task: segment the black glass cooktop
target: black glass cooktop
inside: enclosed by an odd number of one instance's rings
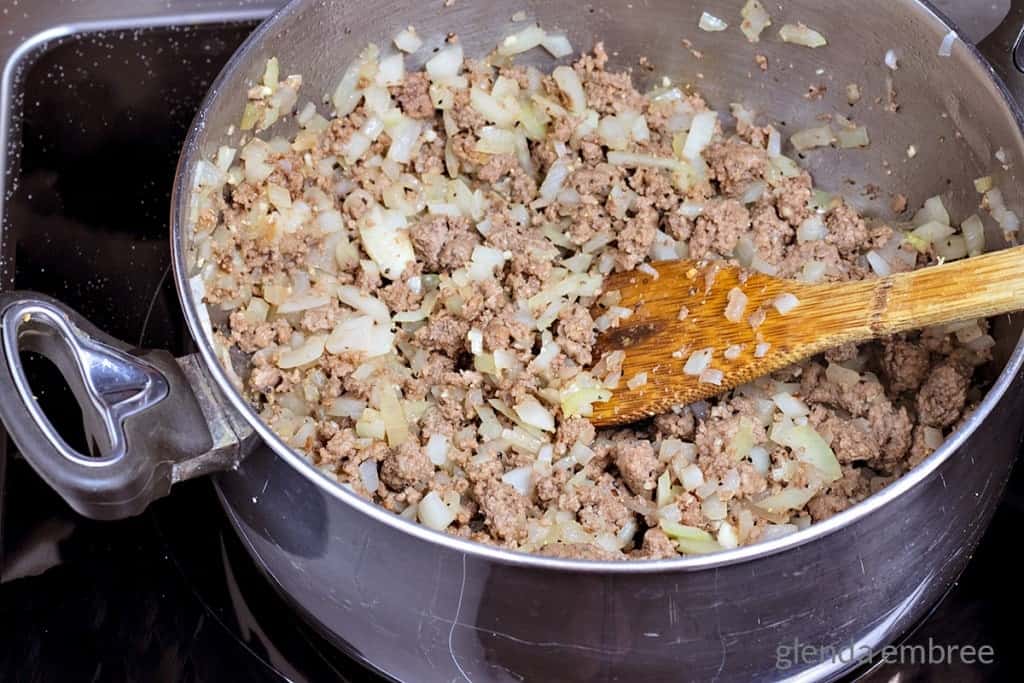
[[[11,452],[1,463],[0,681],[274,681],[373,680],[372,675],[344,657],[289,610],[246,556],[225,521],[208,481],[185,483],[139,518],[120,522],[92,522],[76,516],[38,480],[23,461]],[[232,25],[122,32],[71,38],[41,54],[22,77],[22,155],[6,208],[3,243],[6,269],[16,287],[39,290],[64,300],[106,330],[130,342],[186,352],[188,343],[168,273],[167,205],[179,144],[207,85],[252,25]],[[995,651],[994,665],[884,666],[858,674],[871,682],[1021,679],[1024,669],[1015,625],[1024,608],[1024,589],[1012,554],[1024,525],[1024,478],[1019,470],[984,542],[960,582],[909,639],[914,643],[990,645]],[[43,364],[30,365],[34,391],[70,441],[78,439],[80,418],[60,377]]]

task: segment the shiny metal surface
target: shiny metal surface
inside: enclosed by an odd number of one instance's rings
[[[208,375],[193,356],[177,361],[165,351],[139,352],[99,331],[73,311],[48,296],[11,291],[0,296],[0,416],[19,449],[35,470],[81,514],[99,519],[115,519],[138,514],[153,500],[167,494],[174,482],[236,465],[242,454],[241,440],[249,431],[216,400]],[[70,447],[40,408],[27,379],[20,354],[27,351],[46,357],[61,371],[80,407],[91,453],[81,453]]]
[[[219,492],[246,545],[281,591],[352,653],[401,680],[665,680],[709,680],[828,679],[850,665],[837,660],[805,661],[783,671],[777,668],[778,647],[794,643],[875,648],[891,641],[918,619],[958,575],[994,507],[1020,440],[1021,385],[1020,319],[997,320],[997,377],[983,405],[957,434],[914,472],[860,505],[792,538],[706,557],[636,564],[585,563],[519,555],[466,543],[401,521],[328,482],[275,438],[215,369],[222,389],[265,441],[232,473],[218,475]],[[830,46],[813,52],[767,40],[752,48],[737,33],[704,34],[694,29],[702,4],[654,0],[647,3],[605,2],[578,6],[533,2],[524,9],[546,27],[565,28],[577,47],[605,39],[616,67],[634,67],[647,56],[654,72],[634,71],[642,86],[665,75],[695,85],[719,108],[739,99],[793,133],[825,113],[839,111],[868,126],[874,142],[868,151],[820,151],[807,155],[820,187],[843,193],[867,212],[887,217],[890,194],[905,193],[913,204],[941,191],[956,216],[976,210],[972,178],[993,172],[1015,209],[1022,205],[1017,174],[1024,148],[1017,111],[972,46],[958,40],[949,59],[936,55],[949,26],[917,2],[789,3],[775,22],[803,21],[828,35]],[[187,317],[207,364],[216,364],[187,287],[187,240],[182,220],[193,162],[223,144],[244,103],[235,97],[260,73],[266,57],[277,56],[285,70],[302,70],[308,93],[328,92],[342,67],[369,40],[385,45],[396,30],[412,23],[433,49],[454,29],[470,54],[485,52],[513,26],[508,20],[522,4],[461,2],[443,10],[401,1],[360,7],[348,3],[299,1],[258,30],[221,76],[184,150],[174,206],[176,273]],[[858,82],[866,97],[853,109],[843,99],[844,85]],[[827,84],[830,95],[819,103],[802,98],[809,84]],[[899,113],[886,107],[886,76],[893,77]],[[716,4],[719,16],[737,16],[741,1]],[[685,36],[705,55],[699,62],[677,44]],[[899,55],[900,69],[892,73],[882,62],[890,47]],[[771,66],[764,76],[752,65],[755,52],[767,55]],[[1007,168],[997,168],[992,155],[1001,147],[1010,155]],[[1003,241],[992,229],[991,244]]]
[[[943,190],[955,216],[965,215],[977,205],[970,179],[993,170],[1013,209],[1022,207],[1017,173],[1024,151],[1017,113],[970,46],[958,41],[949,60],[934,55],[948,28],[922,4],[907,0],[836,3],[793,2],[774,12],[776,24],[802,20],[827,34],[831,46],[813,52],[768,40],[750,47],[734,31],[708,35],[695,30],[702,3],[664,1],[582,4],[459,1],[452,7],[402,1],[367,5],[328,0],[297,2],[253,37],[223,72],[183,152],[172,212],[176,278],[190,326],[218,390],[261,438],[237,470],[218,475],[219,493],[246,546],[282,592],[338,643],[393,677],[405,680],[808,680],[833,678],[849,665],[839,661],[807,661],[784,670],[777,668],[779,645],[878,646],[891,641],[920,617],[958,575],[992,512],[1021,437],[1020,319],[1001,318],[994,330],[999,342],[990,395],[963,429],[914,472],[857,507],[794,537],[709,557],[634,564],[583,563],[520,555],[463,542],[404,522],[331,484],[268,432],[232,388],[215,360],[185,283],[187,238],[181,222],[196,154],[212,152],[241,113],[243,88],[271,54],[306,77],[305,94],[328,92],[346,62],[370,39],[385,45],[398,29],[413,23],[434,48],[448,30],[457,30],[469,53],[486,51],[513,26],[510,16],[521,9],[547,26],[566,28],[578,48],[606,39],[615,66],[635,67],[642,55],[651,59],[655,72],[637,71],[637,80],[648,85],[663,74],[698,86],[718,108],[740,99],[793,132],[832,110],[869,125],[874,143],[867,152],[815,151],[807,161],[824,188],[843,191],[864,210],[886,216],[889,192],[906,192],[912,204]],[[896,115],[884,107],[885,75],[893,76],[901,109]],[[850,111],[841,92],[848,81],[860,83],[866,98]],[[809,84],[827,84],[830,95],[818,103],[800,97]],[[891,75],[881,61],[889,47],[900,54],[900,69]],[[772,67],[762,76],[752,64],[755,51],[768,55]],[[992,154],[1002,146],[1010,155],[1009,169],[994,168]],[[716,3],[720,16],[737,16],[741,0]],[[705,55],[699,62],[678,46],[684,36]],[[904,151],[912,143],[920,153],[910,160]]]

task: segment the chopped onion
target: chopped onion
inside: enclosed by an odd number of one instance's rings
[[[870,140],[867,129],[863,126],[857,127],[837,127],[836,137],[839,147],[845,149],[865,147],[870,144]]]
[[[425,65],[425,69],[431,81],[440,82],[452,79],[458,76],[463,64],[463,49],[460,43],[455,43],[447,46],[436,53]]]
[[[728,302],[725,311],[725,318],[732,322],[739,322],[742,318],[748,302],[748,297],[737,287],[733,287],[728,294]]]
[[[891,274],[891,267],[887,261],[877,252],[873,250],[869,250],[865,256],[868,263],[874,273],[880,277],[885,277]]]
[[[369,459],[363,461],[358,467],[361,483],[371,494],[375,493],[379,485],[379,479],[377,463],[375,460]]]
[[[529,466],[523,466],[511,470],[502,475],[501,480],[502,482],[511,486],[522,496],[529,496],[532,488],[533,468]]]
[[[388,327],[377,324],[370,316],[356,316],[344,320],[338,324],[327,338],[325,347],[330,353],[337,354],[347,351],[362,351],[369,357],[384,355],[393,351],[394,335]]]
[[[478,282],[494,278],[494,270],[503,266],[506,259],[502,251],[489,247],[479,245],[474,247],[468,272],[468,277],[470,281]]]
[[[770,467],[771,461],[769,452],[763,446],[753,446],[749,451],[748,456],[755,470],[764,475],[768,474]]]
[[[812,213],[809,217],[802,221],[797,230],[797,241],[800,243],[811,241],[820,241],[825,239],[827,235],[827,227],[821,215],[817,213]]]
[[[423,41],[417,34],[414,27],[410,26],[396,35],[393,40],[396,47],[400,50],[407,53],[415,53],[422,47]]]
[[[835,481],[842,477],[842,471],[839,463],[833,451],[819,434],[810,425],[797,425],[785,420],[774,424],[769,438],[774,442],[791,449],[797,459],[813,466],[829,481]]]
[[[447,462],[447,458],[450,447],[448,437],[442,434],[435,433],[429,437],[424,450],[427,456],[435,466],[442,466]]]
[[[749,42],[754,43],[759,42],[759,37],[763,30],[772,23],[770,16],[762,4],[759,0],[748,0],[740,12],[743,19],[741,26],[741,30]]]
[[[772,396],[772,400],[779,409],[788,417],[794,417],[808,415],[810,411],[808,407],[804,402],[787,392],[781,392]]]
[[[527,51],[541,44],[546,36],[545,31],[538,26],[534,25],[506,37],[499,44],[497,50],[498,54],[504,56],[510,56]]]
[[[941,57],[949,57],[952,53],[953,46],[958,36],[957,36],[956,32],[951,30],[950,32],[945,35],[938,50],[938,55]]]
[[[400,124],[389,130],[392,140],[386,157],[400,163],[407,163],[412,160],[415,144],[419,138],[424,126],[423,122],[405,117]]]
[[[715,368],[706,368],[699,374],[699,382],[702,383],[711,384],[719,386],[721,385],[724,377],[723,371]]]
[[[390,320],[390,314],[386,305],[375,297],[365,294],[357,287],[350,285],[343,285],[338,287],[338,297],[340,301],[369,316],[379,323],[388,324]]]
[[[571,67],[565,66],[560,66],[553,69],[552,76],[559,88],[568,99],[570,103],[570,109],[575,114],[582,114],[587,107],[586,96],[581,82],[577,74]]]
[[[714,111],[705,111],[695,115],[682,152],[683,157],[693,160],[699,157],[701,153],[710,143],[714,135],[718,114]]]
[[[712,346],[704,349],[693,352],[689,357],[683,368],[684,375],[699,376],[710,366],[714,350]]]
[[[541,42],[542,47],[551,54],[554,58],[561,58],[569,55],[573,53],[573,48],[568,38],[563,34],[549,34],[545,36]]]
[[[639,372],[627,381],[627,386],[631,391],[647,384],[648,380],[648,374],[645,372]]]
[[[730,345],[725,351],[723,355],[728,360],[734,360],[740,356],[742,351],[742,346],[738,345]]]
[[[818,492],[818,488],[809,486],[805,488],[797,487],[787,487],[778,493],[761,499],[753,504],[756,508],[769,513],[778,513],[802,509]]]
[[[951,235],[935,243],[935,252],[937,256],[947,261],[957,260],[965,257],[969,254],[964,237],[960,235]]]
[[[977,192],[981,194],[984,194],[990,190],[994,185],[993,180],[991,176],[984,176],[974,180],[974,185]]]
[[[400,53],[382,59],[379,63],[378,70],[375,80],[376,85],[384,87],[399,85],[404,81],[405,75],[404,56]]]
[[[712,15],[707,12],[703,12],[698,23],[699,28],[705,31],[712,32],[724,31],[728,28],[728,24],[721,19]]]
[[[761,358],[765,356],[769,350],[772,344],[765,342],[760,342],[756,344],[754,354],[755,358]]]
[[[545,431],[551,432],[555,431],[555,423],[553,414],[538,401],[531,396],[526,398],[515,406],[515,411],[521,420],[532,427]]]
[[[676,159],[660,157],[644,154],[629,153],[620,151],[609,151],[607,155],[609,163],[616,166],[633,167],[648,166],[658,168],[662,168],[673,171],[688,171],[688,166],[684,163]]]
[[[808,27],[801,23],[796,25],[791,24],[787,24],[782,27],[779,32],[780,38],[785,42],[799,45],[811,48],[816,48],[828,45],[825,37],[820,33]]]
[[[277,312],[283,314],[294,313],[326,306],[330,303],[330,297],[322,294],[316,294],[308,292],[303,292],[299,293],[293,293],[278,306]]]
[[[312,335],[302,343],[299,347],[280,353],[277,362],[278,367],[285,369],[289,369],[303,366],[313,362],[320,358],[323,354],[325,341],[325,335]]]
[[[800,131],[792,135],[790,139],[791,144],[799,151],[805,151],[809,149],[831,145],[834,139],[833,133],[831,127],[826,126],[811,128]]]
[[[781,133],[772,126],[769,126],[769,133],[766,151],[769,157],[773,158],[781,156]]]
[[[1000,188],[992,188],[983,196],[983,203],[988,209],[992,216],[1004,231],[1012,233],[1017,231],[1020,226],[1020,221],[1016,214],[1012,211],[1006,208]]]
[[[430,491],[420,500],[417,510],[417,516],[420,522],[426,526],[436,530],[444,530],[456,519],[456,512],[450,509],[436,492]]]
[[[944,205],[940,196],[934,196],[927,199],[921,209],[916,212],[912,220],[913,226],[918,227],[930,222],[936,222],[945,225],[950,225],[950,216]]]
[[[772,305],[781,315],[785,315],[792,311],[799,303],[799,301],[795,295],[787,292],[781,294],[774,299]]]
[[[744,204],[751,204],[760,200],[767,188],[766,183],[759,181],[751,183],[741,196],[740,201]]]
[[[896,52],[892,49],[888,49],[884,56],[884,62],[886,66],[892,70],[898,70],[898,62]]]
[[[406,228],[407,224],[405,216],[401,212],[385,209],[379,206],[375,206],[361,219],[359,231],[363,246],[367,253],[389,280],[396,280],[416,257]]]
[[[969,256],[976,256],[985,252],[985,235],[984,226],[980,218],[975,214],[970,216],[961,223],[960,227],[964,238],[967,251]]]

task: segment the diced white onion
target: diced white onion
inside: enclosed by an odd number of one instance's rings
[[[834,139],[834,135],[830,126],[821,126],[802,130],[792,135],[790,139],[791,144],[799,151],[804,151],[819,147],[830,146]]]
[[[869,250],[865,256],[867,261],[874,273],[880,277],[885,277],[891,274],[892,270],[890,265],[879,253],[873,250]]]
[[[705,111],[695,115],[685,142],[682,153],[685,158],[692,160],[700,156],[701,152],[708,146],[713,138],[717,121],[717,111]]]
[[[361,483],[371,494],[375,492],[379,485],[378,465],[375,460],[369,459],[363,461],[358,467]]]
[[[938,50],[938,55],[942,57],[949,57],[952,53],[953,46],[958,37],[956,33],[952,30],[945,35]]]
[[[450,509],[436,492],[430,491],[418,504],[417,514],[419,521],[430,528],[437,530],[443,530],[447,528],[456,517],[456,513]]]
[[[569,55],[573,53],[573,48],[568,38],[563,34],[549,34],[545,36],[541,42],[542,47],[551,54],[554,58],[561,58]]]
[[[627,381],[627,386],[631,391],[647,384],[648,380],[648,374],[645,372],[639,372]]]
[[[772,303],[773,306],[781,315],[785,315],[792,311],[799,303],[799,301],[795,295],[787,292],[781,294],[774,299]]]
[[[533,467],[525,466],[510,470],[501,477],[502,482],[511,485],[521,496],[529,496],[532,487]]]
[[[985,235],[984,226],[980,218],[975,213],[963,221],[960,226],[961,230],[963,234],[969,256],[976,256],[985,252]]]
[[[739,288],[735,287],[728,292],[728,302],[725,311],[725,318],[732,322],[739,322],[742,318],[748,302],[748,297]]]
[[[431,81],[444,81],[458,76],[463,64],[463,49],[460,43],[454,43],[443,48],[427,61],[424,67]]]
[[[884,62],[886,66],[892,70],[898,70],[898,61],[896,53],[894,49],[888,49],[884,56]]]
[[[554,415],[536,399],[532,397],[527,397],[513,408],[522,421],[531,426],[544,431],[554,432],[555,428]]]
[[[410,26],[396,35],[393,40],[396,47],[400,50],[407,53],[415,53],[422,47],[423,41],[418,35],[413,27]]]
[[[521,53],[529,50],[539,45],[541,45],[546,36],[546,32],[537,25],[527,27],[516,33],[505,37],[499,44],[497,50],[498,54],[505,56],[509,56]]]
[[[781,392],[772,396],[772,400],[779,409],[786,415],[790,417],[800,416],[809,414],[809,408],[803,401],[786,392]]]
[[[719,386],[721,385],[724,377],[724,372],[721,370],[713,368],[706,368],[699,376],[699,382]]]
[[[714,351],[713,347],[709,347],[692,353],[685,364],[683,370],[684,374],[695,376],[699,376],[709,367]]]
[[[827,41],[822,34],[802,24],[786,24],[780,29],[779,34],[780,38],[785,42],[799,45],[811,48],[821,47],[827,45]]]
[[[728,24],[721,19],[704,11],[699,20],[698,27],[705,31],[714,32],[723,31],[728,28]]]
[[[762,4],[759,0],[748,0],[740,12],[743,19],[741,26],[741,30],[749,42],[754,43],[759,42],[759,37],[763,30],[772,23],[770,16]]]
[[[769,350],[772,344],[765,342],[760,342],[755,346],[754,355],[757,358],[761,358],[765,356]]]
[[[575,114],[582,114],[587,107],[586,96],[581,82],[577,74],[571,67],[565,66],[560,66],[553,69],[552,76],[559,88],[569,100],[571,111]]]

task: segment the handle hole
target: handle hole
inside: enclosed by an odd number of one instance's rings
[[[56,365],[43,355],[29,351],[21,351],[19,355],[32,393],[41,409],[55,429],[69,446],[80,453],[98,457],[99,453],[94,440],[86,431],[83,413],[68,383]]]

